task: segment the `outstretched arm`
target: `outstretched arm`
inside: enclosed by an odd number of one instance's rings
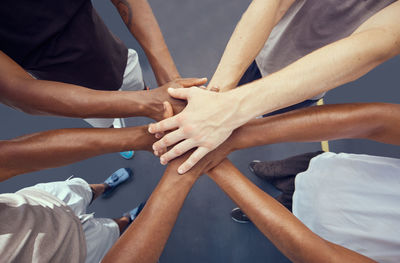
[[[204,84],[207,80],[205,79],[180,79],[166,84],[156,89],[149,91],[101,91],[89,89],[81,86],[73,85],[59,82],[39,80],[34,79],[22,68],[4,53],[0,51],[0,102],[30,114],[43,115],[57,115],[70,117],[87,118],[97,117],[102,118],[145,116],[158,120],[162,120],[163,110],[163,102],[168,100],[175,107],[183,108],[184,103],[171,98],[166,91],[168,87],[176,88],[187,87]]]
[[[103,263],[109,262],[116,263],[128,262],[153,263],[157,262],[162,252],[188,193],[199,176],[199,172],[187,174],[188,175],[183,177],[176,172],[177,168],[186,156],[173,161],[167,168],[162,178],[156,188],[151,195],[142,211],[132,224],[113,246],[104,258]]]
[[[154,141],[154,136],[148,134],[146,126],[116,129],[98,129],[94,128],[54,130],[32,134],[6,141],[0,141],[0,181],[8,179],[19,174],[65,165],[89,158],[93,156],[114,152],[118,152],[132,149],[143,150],[151,150],[151,145]]]
[[[162,85],[173,80],[180,78],[179,73],[170,54],[156,19],[147,0],[111,0],[112,2],[118,10],[124,22],[130,31],[135,37],[143,48],[150,63],[156,78],[159,85]]]
[[[209,87],[219,87],[221,91],[226,91],[235,88],[241,77],[263,47],[269,36],[273,28],[286,12],[295,0],[273,0],[269,1],[261,0],[253,0],[237,25],[228,43],[214,75],[209,84]]]
[[[209,92],[194,88],[173,90],[169,93],[175,97],[188,100],[188,105],[180,114],[151,126],[152,133],[179,128],[176,132],[171,133],[167,146],[180,142],[186,150],[198,147],[191,158],[190,157],[187,164],[190,168],[200,159],[227,139],[233,130],[258,116],[302,101],[346,83],[355,80],[390,58],[400,53],[400,1],[396,1],[373,16],[362,25],[350,36],[317,50],[279,71],[264,78],[242,86],[229,92],[217,93]],[[203,104],[208,106],[202,108]]]
[[[230,161],[226,160],[207,174],[221,187],[221,188],[246,214],[263,234],[285,255],[293,262],[303,263],[324,262],[348,262],[367,263],[375,261],[355,252],[325,240],[316,235],[284,207],[273,198],[252,183],[236,169]]]
[[[256,146],[284,142],[308,142],[352,138],[359,138],[373,140],[384,143],[391,144],[400,145],[400,105],[381,103],[357,103],[355,104],[344,104],[317,106],[293,111],[282,114],[260,119],[254,120],[235,130],[229,138],[213,152],[223,153],[221,154],[210,153],[217,159],[221,160],[232,151]],[[161,160],[164,164],[175,157],[172,153],[179,154],[185,151],[178,143],[171,151],[161,156]],[[182,169],[186,170],[191,168],[185,164]],[[169,135],[166,135],[164,139],[169,139]],[[155,145],[160,146],[159,141]],[[214,161],[218,164],[218,160]]]

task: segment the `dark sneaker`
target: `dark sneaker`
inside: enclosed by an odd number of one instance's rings
[[[253,161],[249,163],[248,167],[251,172],[256,175],[256,173],[254,169],[254,166],[262,161],[258,160],[253,160]]]
[[[238,208],[234,208],[231,212],[231,216],[234,221],[240,223],[247,223],[251,222],[249,218],[241,211],[241,209],[237,207]]]
[[[104,184],[108,185],[108,187],[102,196],[105,197],[109,196],[117,186],[125,182],[133,176],[133,171],[129,168],[122,168],[116,171],[104,181]]]
[[[123,216],[129,218],[130,222],[129,223],[133,222],[137,216],[138,216],[144,207],[146,203],[146,201],[141,203],[137,207],[123,214]]]

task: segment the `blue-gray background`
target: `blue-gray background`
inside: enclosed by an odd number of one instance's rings
[[[235,223],[230,219],[229,212],[236,205],[208,178],[204,175],[195,185],[187,199],[164,251],[161,257],[161,262],[190,262],[194,263],[213,262],[290,262],[251,224],[244,225]],[[162,30],[173,57],[182,76],[187,77],[211,77],[227,42],[240,16],[251,0],[149,0]],[[99,217],[118,217],[124,212],[132,208],[151,194],[164,169],[150,153],[138,152],[132,161],[122,160],[116,153],[93,158],[68,166],[19,176],[0,184],[0,193],[11,192],[36,183],[64,180],[72,174],[83,178],[92,183],[102,182],[110,173],[121,167],[132,167],[135,172],[134,180],[128,184],[123,186],[109,199],[99,199],[89,208]],[[385,102],[400,103],[399,81],[400,58],[396,57],[377,68],[359,80],[329,92],[326,97],[326,103],[365,102]],[[51,129],[71,127],[89,127],[83,120],[63,118],[30,116],[0,105],[0,116],[2,121],[0,139],[7,139],[29,133]],[[271,185],[258,179],[247,170],[247,165],[252,159],[271,160],[283,158],[296,154],[320,149],[320,143],[286,143],[253,148],[233,153],[230,158],[246,176],[264,190],[272,194],[277,194]],[[127,46],[138,50],[146,81],[152,87],[156,86],[151,70],[143,52],[127,30],[109,0],[95,0],[94,4],[110,29],[125,42]],[[398,147],[360,140],[341,140],[330,143],[331,151],[340,152],[363,153],[395,157],[400,157],[400,152]],[[127,122],[132,125],[145,123],[149,120],[142,118],[132,118]]]

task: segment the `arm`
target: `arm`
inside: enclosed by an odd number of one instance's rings
[[[172,162],[167,168],[162,178],[150,197],[142,211],[132,224],[112,247],[104,258],[102,262],[133,262],[148,263],[157,262],[162,252],[188,193],[199,176],[192,173],[183,177],[176,173],[176,169],[183,160],[181,158]]]
[[[154,141],[154,136],[148,134],[146,126],[116,129],[65,129],[42,132],[24,136],[12,140],[4,141],[0,141],[0,181],[8,179],[19,174],[55,167],[72,163],[98,155],[114,152],[118,152],[132,149],[143,150],[151,150],[151,145]]]
[[[253,0],[237,25],[228,43],[214,75],[209,84],[209,87],[220,87],[220,91],[226,91],[235,88],[241,77],[263,47],[276,23],[280,20],[295,0],[273,0],[269,1],[261,0]]]
[[[111,0],[112,2],[118,10],[125,24],[138,41],[144,50],[153,70],[158,84],[161,85],[181,77],[180,76],[167,47],[156,19],[147,0]]]
[[[171,133],[168,143],[161,141],[164,147],[180,142],[184,147],[184,152],[191,148],[198,147],[186,163],[190,168],[209,152],[225,141],[234,130],[257,116],[297,103],[360,77],[381,63],[400,53],[400,1],[396,1],[370,18],[352,35],[313,52],[274,74],[227,92],[217,94],[194,88],[186,89],[171,90],[170,94],[174,97],[188,100],[188,106],[179,114],[151,126],[150,132],[154,133],[169,129],[180,128],[175,132]],[[202,105],[208,106],[201,109]]]
[[[315,106],[265,118],[254,120],[236,129],[226,141],[210,154],[215,165],[224,159],[231,152],[237,150],[256,146],[286,142],[309,142],[350,138],[358,138],[367,139],[389,144],[400,145],[400,105],[380,103],[360,103],[356,104],[346,104]],[[179,154],[183,151],[178,144],[169,152],[161,156],[161,161],[166,163],[175,157],[172,153]],[[189,167],[185,165],[184,170]],[[166,137],[168,141],[168,135]]]
[[[174,107],[183,107],[184,103],[171,99],[165,90],[169,87],[177,88],[204,84],[207,79],[182,79],[168,83],[157,89],[149,91],[102,91],[94,90],[75,85],[58,82],[33,79],[30,75],[4,53],[0,51],[0,102],[28,113],[42,115],[58,115],[70,117],[87,118],[97,117],[102,118],[145,116],[158,120],[162,119],[163,109],[163,102],[167,100],[171,102]]]
[[[309,263],[326,262],[357,262],[359,263],[376,262],[371,259],[345,248],[325,240],[316,235],[303,224],[292,214],[284,207],[275,200],[252,183],[236,169],[230,161],[226,160],[207,174],[222,188],[222,189],[246,214],[263,234],[285,255],[293,262],[305,262]]]

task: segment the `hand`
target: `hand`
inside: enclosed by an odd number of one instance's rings
[[[202,85],[208,82],[206,78],[186,78],[182,79],[177,79],[173,81],[167,83],[155,89],[148,91],[149,95],[147,96],[151,97],[152,104],[154,104],[154,108],[153,112],[150,116],[153,120],[159,121],[164,119],[163,114],[163,107],[162,109],[163,102],[168,101],[172,106],[174,113],[178,113],[182,111],[186,105],[186,101],[174,99],[167,92],[168,88],[185,88],[189,87]]]
[[[181,175],[189,170],[203,157],[222,143],[229,137],[233,130],[244,123],[239,122],[235,115],[238,110],[239,106],[235,99],[227,93],[218,93],[204,90],[196,87],[182,89],[168,89],[169,94],[175,98],[188,100],[188,106],[180,113],[172,117],[155,124],[149,125],[149,133],[156,133],[163,132],[177,128],[178,129],[168,134],[152,146],[156,152],[177,143],[171,150],[161,156],[161,163],[165,164],[169,161],[183,154],[194,147],[198,147],[182,165],[177,169]]]

